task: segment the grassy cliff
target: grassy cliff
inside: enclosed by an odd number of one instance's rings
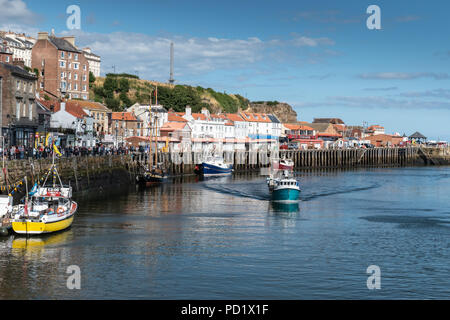
[[[107,74],[106,78],[94,78],[91,74],[90,81],[90,95],[91,99],[104,104],[114,111],[121,111],[137,102],[141,104],[148,104],[156,102],[155,92],[157,87],[157,93],[158,103],[162,105],[168,109],[172,109],[178,112],[183,112],[188,104],[194,112],[198,112],[204,107],[208,109],[213,113],[223,112],[230,113],[235,113],[241,110],[252,112],[268,113],[272,113],[279,117],[282,122],[295,122],[297,115],[288,104],[275,101],[266,101],[251,102],[240,95],[236,94],[229,94],[216,91],[210,88],[196,87],[185,85],[174,85],[139,79],[136,75],[122,74]]]

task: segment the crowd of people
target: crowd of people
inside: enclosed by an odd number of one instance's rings
[[[144,152],[139,148],[125,146],[123,147],[106,146],[102,144],[99,144],[93,147],[75,147],[69,146],[63,147],[59,147],[58,150],[62,156],[66,157],[79,156],[91,156],[114,155],[129,154],[137,151]],[[29,147],[19,146],[13,146],[4,150],[0,146],[0,155],[3,151],[5,158],[12,160],[16,160],[32,158],[37,159],[52,157],[52,147],[50,146]]]

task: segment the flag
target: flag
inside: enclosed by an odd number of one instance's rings
[[[33,196],[36,192],[37,194],[37,190],[38,186],[36,182],[33,187],[29,193],[29,196]]]
[[[28,204],[26,200],[25,202],[24,211],[24,215],[28,216]]]
[[[63,156],[62,155],[59,151],[56,145],[53,145],[54,152],[59,156]]]

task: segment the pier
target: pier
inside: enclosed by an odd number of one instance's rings
[[[450,165],[450,148],[431,148],[409,147],[405,148],[342,149],[280,151],[278,156],[293,159],[296,169],[378,167],[394,167],[424,165]],[[100,190],[104,188],[134,183],[140,165],[146,165],[148,161],[148,154],[130,154],[126,155],[119,155],[67,157],[58,158],[56,162],[59,173],[65,184],[71,184],[75,192],[78,192],[91,189]],[[7,169],[10,183],[9,188],[15,188],[14,184],[27,176],[30,189],[35,182],[42,178],[50,166],[51,159],[31,159],[7,161]],[[164,163],[171,176],[179,176],[192,175],[196,164],[201,163],[201,153],[160,153],[154,156],[153,163],[160,162]],[[269,166],[270,152],[246,152],[224,153],[224,159],[234,163],[235,172],[242,172],[257,171],[262,168]],[[2,173],[0,183],[3,188],[7,186]],[[23,182],[19,188],[23,189]]]

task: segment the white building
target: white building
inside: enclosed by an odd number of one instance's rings
[[[149,128],[152,127],[152,136],[161,136],[160,130],[168,121],[168,112],[163,106],[159,105],[141,105],[137,103],[132,106],[125,111],[133,113],[135,117],[139,119],[143,123],[143,127],[142,136],[150,136]],[[151,115],[149,111],[151,107]],[[151,126],[149,124],[151,120]]]
[[[2,44],[6,44],[8,48],[12,51],[14,60],[23,60],[25,65],[26,66],[31,68],[32,48],[36,42],[36,39],[29,37],[25,36],[25,34],[18,34],[10,32],[3,32],[0,36],[0,41]]]
[[[88,62],[89,66],[89,70],[93,73],[95,77],[99,77],[101,72],[101,57],[93,53],[92,52],[90,48],[84,48],[83,51],[84,55]]]
[[[53,129],[69,129],[74,130],[74,137],[68,137],[67,145],[82,147],[94,147],[96,142],[93,133],[93,118],[87,114],[79,107],[74,104],[66,104],[65,102],[61,102],[59,106],[51,116],[50,121],[50,127]]]

